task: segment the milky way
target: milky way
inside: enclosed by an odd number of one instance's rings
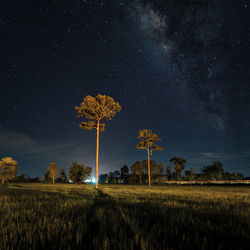
[[[42,176],[49,162],[54,161],[66,168],[75,160],[93,167],[95,163],[95,133],[79,130],[80,119],[75,116],[74,106],[79,105],[85,95],[109,94],[122,105],[123,109],[106,127],[106,132],[101,134],[100,147],[100,171],[105,172],[120,168],[124,164],[130,165],[135,161],[145,159],[145,153],[136,151],[135,146],[139,129],[151,129],[162,138],[161,144],[166,150],[153,154],[153,160],[167,165],[172,157],[182,157],[188,159],[187,168],[192,167],[198,172],[200,167],[216,160],[222,161],[225,168],[237,171],[240,167],[249,175],[250,107],[249,45],[250,31],[246,28],[249,21],[248,6],[246,0],[237,1],[215,0],[78,0],[71,1],[57,0],[30,1],[26,0],[2,0],[0,4],[1,53],[0,68],[2,69],[0,95],[0,157],[11,156],[19,162],[20,172]]]
[[[226,1],[216,1],[196,0],[182,1],[184,0],[154,1],[146,0],[134,2],[135,19],[148,38],[152,40],[160,51],[174,75],[177,86],[184,83],[191,89],[196,97],[207,111],[214,114],[218,122],[218,127],[224,129],[224,123],[231,125],[235,119],[243,118],[244,116],[249,115],[249,103],[248,98],[249,94],[246,90],[249,83],[249,58],[245,52],[249,35],[244,27],[242,23],[250,21],[246,14],[248,9],[245,1],[234,6]],[[237,111],[234,107],[237,101]],[[245,126],[249,126],[248,122]]]

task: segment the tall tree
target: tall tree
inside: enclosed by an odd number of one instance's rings
[[[58,172],[57,168],[57,164],[55,162],[51,162],[47,168],[49,176],[52,180],[53,184],[55,183],[55,179],[57,176]]]
[[[153,151],[161,151],[164,149],[154,143],[161,140],[159,136],[156,134],[152,133],[152,131],[147,129],[144,129],[139,131],[139,135],[137,138],[139,139],[139,143],[136,144],[136,149],[141,150],[141,149],[145,149],[147,151],[148,161],[148,182],[149,188],[151,185],[151,181],[150,164],[150,156],[151,156]]]
[[[85,97],[82,103],[80,103],[80,107],[76,106],[75,108],[77,112],[77,116],[80,117],[84,117],[90,121],[86,122],[82,122],[79,127],[86,130],[89,130],[96,129],[97,133],[96,146],[96,188],[98,188],[98,171],[99,149],[99,131],[104,132],[105,124],[100,122],[104,119],[108,121],[112,120],[112,119],[116,114],[118,112],[121,110],[121,105],[117,102],[115,102],[113,98],[105,95],[98,94],[96,97],[88,96]]]
[[[85,180],[91,176],[92,168],[88,167],[83,164],[80,164],[74,161],[70,167],[69,170],[69,177],[72,181],[76,183],[80,183]]]
[[[0,162],[0,167],[1,171],[0,174],[0,178],[2,182],[3,185],[4,183],[4,182],[9,180],[11,179],[15,179],[17,174],[18,164],[13,158],[9,157],[4,157]]]
[[[187,161],[187,160],[183,158],[179,158],[175,157],[171,159],[170,162],[173,162],[175,165],[175,172],[177,180],[181,180],[181,173],[184,169],[185,168],[185,164]]]
[[[141,185],[142,181],[142,176],[144,172],[145,168],[141,162],[139,161],[136,162],[132,165],[131,165],[130,169],[131,167],[131,171],[132,175],[137,175],[139,178],[139,182]]]

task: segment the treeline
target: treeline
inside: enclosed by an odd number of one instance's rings
[[[186,159],[174,157],[170,161],[175,165],[173,166],[168,165],[164,168],[162,163],[157,163],[154,161],[150,161],[151,171],[150,173],[151,177],[151,181],[155,184],[160,184],[169,181],[195,181],[224,180],[243,180],[245,176],[241,173],[235,173],[237,172],[230,173],[224,170],[221,162],[217,161],[211,164],[200,169],[200,173],[195,172],[194,168],[184,171],[187,161]],[[129,167],[125,165],[118,171],[111,172],[107,174],[101,174],[99,177],[99,183],[104,184],[148,184],[148,173],[147,171],[148,163],[145,159],[144,161],[137,161]]]
[[[27,173],[26,175],[22,174],[19,176],[17,176],[18,165],[17,161],[14,160],[10,157],[4,157],[0,162],[0,178],[3,185],[6,182],[25,182],[34,183],[38,182],[43,183],[65,183],[70,182],[77,183],[81,183],[90,177],[92,172],[92,168],[84,165],[85,164],[80,164],[74,161],[68,170],[68,176],[63,167],[59,168],[55,162],[51,162],[47,167],[47,170],[43,177],[39,177],[31,178]]]
[[[235,172],[231,173],[225,171],[221,162],[216,161],[211,164],[200,169],[199,173],[196,173],[194,168],[185,169],[186,159],[177,157],[175,157],[170,160],[173,166],[167,165],[165,168],[162,163],[158,163],[154,161],[150,160],[150,178],[153,184],[163,184],[169,181],[202,181],[225,180],[239,180],[248,179],[249,177],[244,178],[244,174]],[[46,168],[46,171],[43,177],[32,178],[28,175],[23,175],[17,176],[18,162],[10,157],[5,157],[0,162],[0,178],[2,182],[26,182],[33,183],[37,182],[42,183],[81,183],[87,180],[91,180],[92,168],[76,162],[75,160],[69,168],[67,174],[63,167],[59,168],[55,162],[51,162]],[[107,174],[100,174],[98,180],[100,184],[148,184],[148,163],[147,159],[142,161],[137,161],[129,167],[125,165],[118,171],[111,172]]]

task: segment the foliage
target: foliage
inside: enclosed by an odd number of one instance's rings
[[[98,171],[99,149],[99,131],[104,132],[105,126],[105,124],[100,122],[101,121],[105,119],[105,120],[110,121],[121,109],[122,108],[118,102],[115,102],[113,98],[105,95],[98,94],[96,97],[88,96],[86,96],[80,106],[76,106],[75,109],[77,112],[77,116],[80,117],[84,117],[90,121],[86,122],[82,122],[79,127],[86,130],[89,130],[96,129],[97,133],[96,158],[96,188],[98,188]]]
[[[101,184],[108,184],[109,182],[109,178],[108,174],[101,174],[100,173],[98,182]]]
[[[139,149],[144,149],[150,152],[149,153],[151,156],[152,154],[152,152],[155,151],[161,151],[164,149],[154,143],[161,140],[159,136],[156,134],[152,133],[152,131],[147,129],[144,129],[139,131],[139,135],[137,138],[140,140],[139,143],[136,144],[136,149],[141,150]]]
[[[157,176],[162,175],[163,171],[163,164],[161,163],[158,164],[154,161],[150,160],[150,169],[151,179],[153,176]],[[146,171],[147,168],[147,164],[149,163],[145,160],[144,161],[143,159],[142,164],[144,167]]]
[[[223,174],[224,170],[221,162],[217,161],[215,162],[213,162],[213,164],[202,168],[202,172],[205,179],[215,180],[219,180],[222,179]]]
[[[132,165],[130,166],[132,167],[130,167],[132,175],[137,175],[139,178],[139,183],[142,184],[142,176],[145,172],[145,166],[141,163],[143,162],[137,161]]]
[[[77,116],[80,117],[84,117],[90,120],[89,122],[82,122],[80,126],[82,128],[88,130],[97,129],[98,122],[99,122],[104,119],[108,121],[112,120],[112,119],[116,114],[118,112],[121,110],[121,105],[117,102],[115,102],[113,98],[105,95],[98,94],[96,97],[88,96],[85,97],[83,101],[78,108],[78,106],[75,107],[75,108],[77,112]],[[100,129],[100,131],[104,131],[105,125],[104,123],[99,123]]]
[[[185,167],[185,162],[186,164],[187,160],[183,158],[179,158],[175,157],[171,159],[170,162],[173,162],[175,165],[175,176],[177,180],[181,180],[182,178],[182,171],[183,171]]]
[[[189,169],[191,170],[185,171],[186,180],[191,181],[195,179],[195,170],[192,168]]]
[[[136,149],[141,150],[141,149],[145,149],[147,152],[148,160],[147,158],[148,166],[148,185],[151,186],[151,182],[150,165],[150,156],[151,156],[153,151],[161,151],[164,149],[154,143],[161,140],[159,136],[156,134],[152,133],[152,131],[147,129],[144,129],[139,131],[139,136],[136,138],[140,140],[139,141],[136,145]]]
[[[166,175],[169,181],[171,178],[171,174],[172,174],[171,170],[171,166],[168,165],[166,168]]]
[[[1,171],[0,173],[0,177],[2,184],[6,181],[13,179],[15,179],[17,174],[18,164],[13,158],[9,157],[4,157],[0,162],[0,167]]]
[[[55,182],[55,178],[56,178],[58,174],[57,165],[55,162],[51,162],[47,168],[48,174],[48,176],[51,180],[52,178],[53,185]]]
[[[60,170],[59,177],[57,178],[57,182],[62,183],[66,183],[67,179],[67,176],[63,167],[61,167]]]
[[[69,178],[75,183],[80,183],[85,180],[91,176],[92,168],[88,167],[83,164],[80,164],[74,161],[70,167],[69,170]]]
[[[0,188],[0,227],[1,249],[115,249],[119,250],[126,249],[247,249],[250,239],[250,191],[248,187],[203,187],[181,186],[153,187],[149,190],[143,186],[104,185],[96,191],[91,185],[63,184],[48,185],[44,184],[23,184],[15,185],[9,184],[9,188],[4,186]]]
[[[129,173],[129,169],[127,165],[124,165],[121,169],[120,182],[124,184],[128,184]]]

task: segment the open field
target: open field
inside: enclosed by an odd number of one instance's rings
[[[102,185],[97,192],[92,185],[60,184],[51,185],[45,184],[8,184],[0,187],[0,249],[123,249],[235,249],[249,249],[250,235],[250,187],[179,186],[149,187],[143,186],[117,185]]]

